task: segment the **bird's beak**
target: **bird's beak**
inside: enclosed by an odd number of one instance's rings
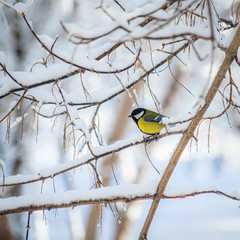
[[[132,117],[130,114],[128,117]]]

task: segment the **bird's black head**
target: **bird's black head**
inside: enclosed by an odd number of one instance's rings
[[[137,123],[137,122],[146,112],[147,111],[143,108],[138,108],[134,110],[133,110],[130,116],[129,114],[129,117],[132,117],[133,120]]]

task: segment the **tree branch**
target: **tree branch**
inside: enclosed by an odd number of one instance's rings
[[[225,75],[231,64],[236,54],[240,44],[240,26],[236,32],[228,49],[226,52],[226,55],[217,73],[213,82],[204,99],[206,104],[202,107],[190,123],[189,126],[183,135],[167,166],[167,167],[159,183],[156,196],[155,196],[140,234],[139,237],[140,240],[147,239],[147,234],[156,211],[159,203],[162,197],[163,197],[163,193],[172,174],[186,146],[193,135],[195,130],[200,122],[211,103],[221,84]]]
[[[141,51],[139,49],[137,54],[136,57],[132,63],[131,63],[127,66],[120,69],[105,71],[99,70],[92,68],[85,67],[68,60],[62,57],[56,53],[54,53],[52,49],[49,49],[33,30],[25,16],[24,14],[23,16],[22,16],[27,26],[33,35],[43,48],[51,55],[55,57],[65,63],[78,68],[82,70],[80,71],[85,71],[94,72],[100,74],[110,74],[123,72],[127,70],[135,65],[139,57]]]
[[[119,202],[123,202],[127,203],[139,200],[154,199],[156,196],[154,188],[154,184],[150,183],[151,184],[136,184],[120,185],[111,187],[105,187],[92,190],[72,190],[64,193],[44,194],[40,194],[34,197],[30,195],[28,196],[12,197],[4,199],[0,199],[0,206],[7,206],[6,205],[6,201],[8,202],[7,207],[2,208],[0,207],[0,215],[12,214],[14,213],[27,212],[31,213],[38,210],[45,210],[58,209],[70,207],[74,208],[74,207],[82,205],[97,204],[109,204]],[[189,193],[173,195],[162,195],[162,199],[176,199],[189,197],[193,197],[197,195],[206,194],[215,194],[224,196],[233,200],[240,201],[240,198],[236,196],[217,190],[204,190],[200,191],[190,192]],[[145,189],[145,192],[141,191],[141,189]],[[101,194],[105,196],[101,198]],[[106,192],[106,188],[108,191]]]
[[[180,131],[176,131],[174,132],[167,132],[163,134],[156,136],[150,136],[141,140],[138,140],[134,142],[125,143],[121,145],[117,142],[115,147],[115,144],[108,146],[108,150],[102,151],[104,152],[98,151],[98,153],[93,156],[91,155],[93,154],[88,154],[79,159],[75,160],[70,163],[66,163],[66,165],[63,164],[56,166],[55,165],[53,169],[43,169],[43,171],[39,171],[40,173],[34,175],[26,176],[22,176],[23,181],[19,181],[19,177],[17,174],[17,180],[14,180],[14,176],[10,176],[9,182],[8,183],[8,178],[6,178],[4,183],[0,184],[0,187],[14,186],[19,185],[31,183],[39,181],[43,181],[47,179],[53,178],[63,173],[84,165],[88,164],[98,159],[109,155],[114,154],[130,147],[141,144],[145,144],[146,142],[151,143],[149,142],[155,141],[164,137],[172,135],[181,134],[184,132]],[[102,148],[105,149],[106,147]]]

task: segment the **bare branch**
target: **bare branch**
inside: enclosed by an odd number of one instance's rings
[[[7,71],[6,66],[1,63],[0,64],[0,65],[2,68],[0,71],[4,71],[12,80],[24,89],[26,90],[27,89],[26,86],[25,86],[17,81],[11,74]]]
[[[26,238],[24,239],[28,240],[29,238],[30,225],[30,221],[32,212],[30,210],[28,213],[28,217],[26,229],[27,229],[26,234]]]

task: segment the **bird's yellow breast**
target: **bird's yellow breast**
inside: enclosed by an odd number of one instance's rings
[[[142,118],[141,117],[138,121],[138,126],[140,130],[144,133],[149,134],[155,134],[160,132],[165,126],[164,124],[161,124],[157,122],[150,122],[146,121]]]

